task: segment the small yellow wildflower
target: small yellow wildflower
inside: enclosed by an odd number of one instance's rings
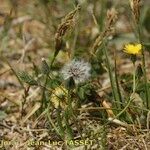
[[[51,101],[55,108],[58,108],[60,106],[62,108],[66,107],[67,95],[67,90],[62,86],[56,88],[55,89],[52,94],[50,100],[51,98]]]
[[[53,106],[55,107],[53,108],[59,108],[59,107],[63,109],[63,110],[67,108],[68,106],[68,91],[65,87],[61,86],[57,87],[53,90],[53,91],[50,97],[50,101],[51,101]],[[72,107],[75,107],[76,105],[76,101],[72,101]]]
[[[141,54],[142,49],[142,45],[140,44],[126,44],[124,48],[124,52],[130,54],[134,55]]]

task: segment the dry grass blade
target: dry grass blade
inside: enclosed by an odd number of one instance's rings
[[[111,109],[110,105],[104,100],[102,103],[103,107],[106,108],[106,111],[108,115],[108,117],[115,117],[115,116],[112,110]]]
[[[128,124],[121,121],[120,120],[109,117],[108,120],[119,126],[126,127],[126,128],[130,128],[130,126]]]
[[[26,116],[22,119],[21,124],[23,125],[35,112],[40,108],[41,104],[40,103],[36,103],[31,109]]]

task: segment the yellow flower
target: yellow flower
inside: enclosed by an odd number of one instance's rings
[[[50,98],[51,101],[54,107],[57,108],[60,106],[61,108],[65,108],[66,107],[67,95],[67,90],[62,86],[55,88],[55,90],[53,90],[53,92]]]
[[[134,55],[141,54],[142,49],[142,45],[140,44],[126,44],[124,48],[124,52],[130,54]]]
[[[61,86],[57,87],[53,90],[53,91],[50,97],[50,100],[52,104],[54,107],[55,108],[59,108],[59,107],[64,110],[65,109],[68,107],[68,91],[65,87]],[[72,107],[75,107],[76,105],[76,101],[73,101],[72,102]],[[75,98],[73,99],[75,100]]]

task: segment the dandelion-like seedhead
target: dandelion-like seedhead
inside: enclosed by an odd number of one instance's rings
[[[73,78],[76,84],[81,83],[86,81],[90,76],[91,65],[89,63],[82,60],[77,60],[73,59],[72,61],[68,63],[62,68],[61,72],[64,79],[65,80],[69,79],[71,77]]]
[[[124,52],[130,54],[134,55],[141,54],[142,49],[142,45],[140,44],[126,44],[124,48]]]

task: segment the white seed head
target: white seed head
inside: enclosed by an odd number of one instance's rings
[[[91,65],[89,63],[82,60],[77,60],[73,59],[72,61],[68,63],[62,68],[61,72],[64,79],[65,80],[69,79],[71,77],[73,78],[76,84],[81,83],[86,81],[90,76]]]

